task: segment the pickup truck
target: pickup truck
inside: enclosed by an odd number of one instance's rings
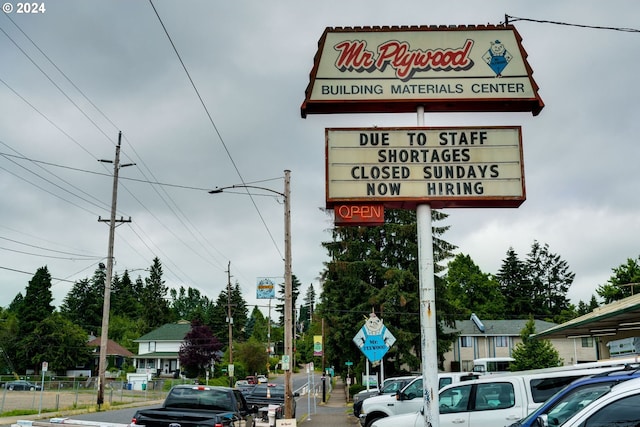
[[[369,397],[363,400],[360,404],[358,416],[363,427],[370,427],[375,420],[385,417],[418,411],[423,403],[421,398],[423,393],[422,376],[413,376],[411,380],[393,394],[385,394]],[[438,385],[440,389],[451,384],[455,384],[480,378],[478,374],[464,372],[452,373],[438,373]]]
[[[374,388],[367,390],[363,390],[357,393],[353,397],[353,415],[358,419],[364,400],[374,396],[389,394],[394,394],[399,390],[400,390],[418,376],[413,376],[405,376],[388,378],[383,381],[382,389]]]
[[[510,375],[497,375],[483,376],[479,379],[448,385],[439,391],[439,427],[498,427],[508,426],[523,418],[540,406],[555,393],[579,378],[612,370],[595,368],[587,369],[570,369],[551,368],[532,371],[524,371]],[[418,384],[410,384],[397,395],[397,402],[388,403],[386,407],[379,405],[375,408],[367,406],[368,398],[363,406],[363,412],[368,411],[365,417],[361,416],[360,420],[363,427],[408,427],[423,426],[424,420],[421,411],[424,403],[422,396],[422,383]]]
[[[271,405],[278,405],[275,409],[275,415],[276,419],[283,418],[284,412],[284,403],[285,389],[283,384],[261,383],[254,386],[252,390],[244,394],[244,396],[249,406],[258,408],[260,415],[263,421],[267,421],[268,415],[266,410]],[[293,398],[293,410],[292,415],[295,419],[296,407],[296,402]],[[298,397],[300,393],[294,393],[293,396]]]
[[[131,426],[137,425],[151,427],[232,427],[255,427],[255,418],[258,408],[248,405],[242,393],[238,390],[227,387],[195,385],[177,385],[171,389],[161,407],[139,410],[133,416]]]

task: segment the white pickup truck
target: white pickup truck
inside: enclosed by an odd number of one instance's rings
[[[484,376],[480,379],[454,384],[442,388],[439,393],[439,427],[501,427],[508,426],[523,418],[539,406],[553,394],[577,378],[602,372],[609,369],[573,369],[569,370],[555,369],[541,370],[513,375],[498,375]],[[360,421],[363,427],[422,427],[424,422],[421,412],[424,402],[422,396],[422,379],[419,378],[396,395],[396,402],[379,400],[377,405],[363,405]]]
[[[373,421],[377,419],[399,414],[415,412],[419,410],[422,406],[422,399],[417,397],[422,397],[423,393],[422,377],[420,376],[415,378],[400,391],[394,395],[382,395],[370,397],[363,401],[359,418],[360,422],[363,427],[369,427]],[[478,374],[462,372],[464,373],[442,373],[438,374],[439,388],[465,381],[480,378]]]

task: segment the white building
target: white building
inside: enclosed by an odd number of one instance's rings
[[[191,324],[187,321],[178,321],[180,322],[167,324],[160,327],[135,340],[138,344],[138,354],[133,356],[135,366],[137,373],[146,374],[150,373],[159,376],[176,376],[180,369],[178,353],[186,335],[191,329]]]

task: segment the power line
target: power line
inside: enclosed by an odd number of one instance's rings
[[[12,239],[5,237],[0,236],[0,240],[4,240],[21,245],[37,249],[43,250],[60,254],[69,255],[74,257],[78,257],[84,259],[99,259],[102,257],[90,257],[85,254],[80,254],[57,250],[45,248],[41,246],[33,245],[25,243]],[[71,259],[78,259],[76,258],[68,258]]]
[[[181,56],[177,49],[152,0],[148,0],[177,57],[201,104],[208,118],[211,125],[219,139],[231,163],[243,185],[247,185],[229,150],[210,113]],[[262,223],[281,258],[284,258],[281,251],[268,226],[249,189],[246,191]]]
[[[527,21],[537,23],[541,23],[558,25],[574,27],[582,28],[597,29],[617,31],[624,32],[640,32],[640,29],[638,29],[619,27],[597,26],[592,25],[576,24],[557,21],[546,20],[542,20],[527,18],[518,17],[507,15],[505,13],[505,24],[509,25],[510,21]]]

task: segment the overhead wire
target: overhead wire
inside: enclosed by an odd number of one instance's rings
[[[200,93],[183,60],[176,46],[156,8],[152,0],[148,0],[151,6],[181,65],[198,98],[203,109],[212,127],[227,155],[242,184],[247,185],[220,132]],[[260,219],[280,257],[284,259],[281,250],[274,237],[254,199],[252,194],[247,187],[245,189]]]
[[[36,48],[54,67],[100,114],[104,118],[115,128],[118,128],[113,121],[91,100],[33,40],[9,17],[8,17],[14,25]],[[12,42],[31,62],[40,72],[44,74],[47,78],[76,108],[80,110],[83,114],[101,133],[109,138],[107,134],[75,103],[71,99],[53,80],[42,68],[38,66],[32,58],[18,45],[16,41],[12,38],[3,30],[5,34]],[[16,91],[3,81],[6,86],[47,120],[89,154],[88,150],[64,131],[43,113],[30,103]],[[172,211],[174,215],[193,236],[196,237],[193,232],[171,206],[169,202],[161,194],[160,195],[154,185],[154,190],[163,201]],[[123,185],[126,191],[145,209],[150,212],[146,206],[146,204],[141,202],[136,196]],[[196,254],[201,253],[190,247],[179,235],[174,235]],[[150,170],[142,160],[131,144],[131,146],[134,152],[149,171]],[[158,218],[154,218],[168,230],[172,230]],[[165,193],[174,206],[178,206],[177,205],[165,191]],[[208,251],[202,243],[202,240],[196,238],[200,245]],[[224,272],[224,267],[218,265],[217,267]],[[182,216],[188,220],[188,217],[181,211]],[[199,232],[201,239],[205,239],[201,232]],[[164,263],[169,262],[169,258],[165,258]],[[192,229],[196,227],[190,222]],[[204,260],[211,263],[209,258]],[[144,177],[144,171],[141,171]],[[208,190],[203,188],[199,190]],[[152,183],[148,179],[147,182]]]
[[[551,24],[565,26],[582,28],[593,29],[608,30],[624,32],[630,32],[635,33],[640,32],[640,29],[628,28],[620,27],[600,26],[580,24],[570,23],[558,21],[546,20],[535,19],[529,18],[517,17],[505,14],[505,23],[508,24],[511,22],[520,21],[527,21],[537,23]]]

